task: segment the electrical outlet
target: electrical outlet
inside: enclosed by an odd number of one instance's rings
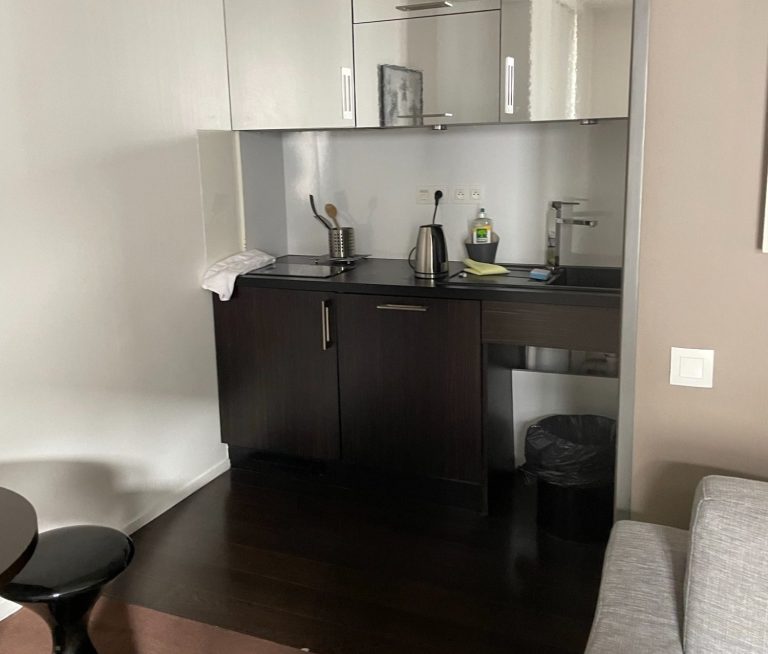
[[[438,190],[442,192],[442,197],[439,203],[443,204],[450,201],[449,192],[447,185],[446,185],[431,186],[430,200],[430,204],[434,204],[435,200],[435,194]]]
[[[428,186],[424,185],[417,188],[416,198],[416,202],[420,204],[434,204],[436,191],[440,190],[443,194],[441,201],[442,204],[449,200],[448,189],[447,185],[438,185]]]
[[[455,203],[466,203],[469,199],[469,188],[465,185],[459,185],[453,188],[451,196],[451,201]]]
[[[470,185],[469,194],[469,201],[474,203],[483,201],[485,197],[484,188],[482,185],[476,184]]]
[[[420,204],[431,204],[434,200],[433,192],[432,187],[428,186],[421,186],[417,188],[416,195],[416,202]]]

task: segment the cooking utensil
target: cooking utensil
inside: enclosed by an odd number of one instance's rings
[[[333,223],[336,228],[340,227],[339,223],[337,219],[338,211],[334,204],[328,202],[325,206],[325,210],[330,219]]]
[[[325,228],[329,230],[333,229],[333,226],[329,223],[327,219],[319,214],[316,209],[315,205],[314,196],[310,193],[309,198],[310,204],[314,217],[322,223]]]

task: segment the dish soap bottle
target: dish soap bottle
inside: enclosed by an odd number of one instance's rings
[[[472,226],[471,240],[473,244],[490,244],[492,240],[493,225],[492,221],[487,215],[484,208],[481,208],[476,219],[473,221]]]

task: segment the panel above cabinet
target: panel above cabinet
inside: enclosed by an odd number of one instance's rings
[[[384,127],[471,123],[496,123],[499,119],[499,89],[498,85],[500,18],[498,10],[483,12],[358,24],[354,26],[357,87],[357,127]]]
[[[349,0],[240,0],[225,0],[228,58],[233,129],[240,130],[284,129],[314,129],[354,127],[354,92],[351,6]]]
[[[442,1],[420,0],[353,0],[354,21],[358,23],[451,14],[490,10],[499,10],[502,0],[458,0]]]

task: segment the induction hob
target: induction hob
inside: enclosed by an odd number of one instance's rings
[[[250,276],[269,276],[292,277],[317,278],[327,278],[335,276],[349,269],[339,265],[326,265],[278,262],[268,266],[250,271],[246,274]]]

